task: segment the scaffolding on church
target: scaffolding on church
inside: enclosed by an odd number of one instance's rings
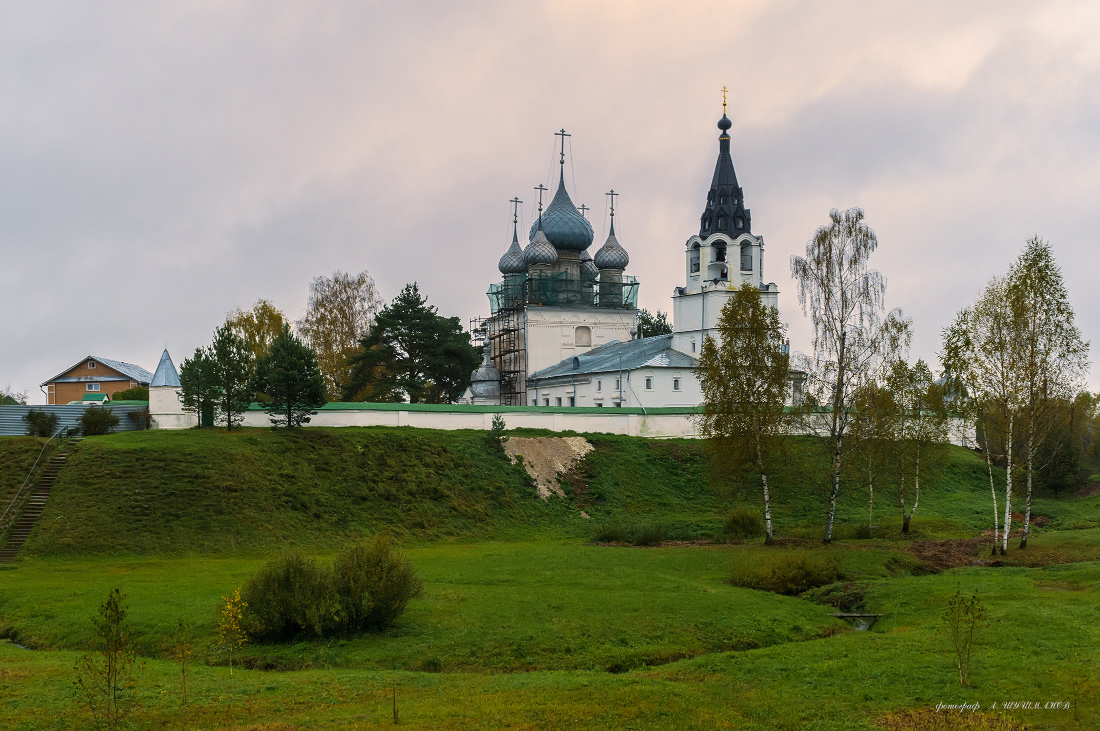
[[[570,277],[567,272],[535,272],[528,275],[509,276],[502,282],[491,285],[487,293],[490,303],[490,309],[494,317],[500,312],[525,305],[569,307],[589,307],[637,309],[638,285],[636,278],[629,276],[621,276],[598,283]]]
[[[524,308],[530,306],[588,307],[624,309],[637,309],[638,283],[635,277],[623,276],[599,283],[571,278],[564,272],[537,272],[532,274],[507,276],[502,282],[491,285],[487,293],[490,303],[491,317],[471,319],[471,330],[476,340],[487,342],[492,362],[501,372],[501,405],[524,405],[526,401],[526,355],[524,327]]]

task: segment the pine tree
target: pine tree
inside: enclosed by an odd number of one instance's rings
[[[429,306],[414,282],[406,286],[393,302],[378,311],[371,333],[360,341],[362,348],[349,362],[352,368],[350,382],[344,392],[345,399],[366,397],[373,401],[424,403],[449,403],[454,401],[468,384],[470,374],[481,359],[457,317],[447,318],[439,315],[435,307]]]
[[[325,384],[312,350],[292,333],[288,326],[284,325],[282,332],[273,340],[269,348],[257,361],[253,384],[253,389],[264,393],[271,399],[266,410],[273,425],[293,428],[309,422],[310,418],[325,401]]]

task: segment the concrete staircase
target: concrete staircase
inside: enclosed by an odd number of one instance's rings
[[[70,449],[82,438],[78,437],[72,439],[62,451],[52,457],[40,477],[36,488],[27,499],[7,541],[0,550],[0,563],[11,563],[23,546],[36,524],[43,511],[55,480],[66,460]]]

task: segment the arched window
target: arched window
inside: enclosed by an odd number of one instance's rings
[[[743,219],[741,218],[736,218],[735,221],[735,225],[737,229],[742,229],[743,227]]]
[[[714,246],[714,262],[722,262],[726,261],[726,246],[719,244]]]
[[[726,227],[726,219],[723,215],[717,218],[717,228],[722,229]]]
[[[722,205],[726,204],[727,200],[727,196],[725,195],[720,195],[718,201],[720,205]]]
[[[575,345],[578,347],[591,347],[591,329],[587,326],[580,326],[575,328]]]
[[[704,230],[709,230],[711,223],[711,218],[709,214],[704,216],[703,223]]]
[[[741,262],[740,266],[742,271],[752,271],[752,259],[751,246],[747,243],[743,243],[741,246]]]

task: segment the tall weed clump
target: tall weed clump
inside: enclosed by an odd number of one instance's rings
[[[723,535],[727,540],[740,541],[756,538],[765,534],[765,526],[758,512],[745,507],[738,507],[733,510],[727,518],[724,526]]]
[[[665,538],[667,531],[663,525],[649,521],[633,522],[623,520],[619,518],[612,518],[598,525],[593,533],[593,539],[598,542],[640,546],[651,546],[660,544]]]
[[[735,586],[767,591],[787,595],[797,595],[814,588],[837,582],[840,577],[839,561],[834,556],[823,556],[810,551],[785,551],[768,555],[744,551],[735,556],[729,583]]]
[[[298,554],[291,554],[267,563],[244,587],[243,598],[246,603],[244,626],[249,636],[260,641],[286,641],[305,635],[318,637],[335,634],[354,634],[387,628],[405,610],[409,601],[421,594],[422,584],[412,565],[387,535],[379,535],[369,541],[353,545],[338,554],[331,565],[322,564]]]

